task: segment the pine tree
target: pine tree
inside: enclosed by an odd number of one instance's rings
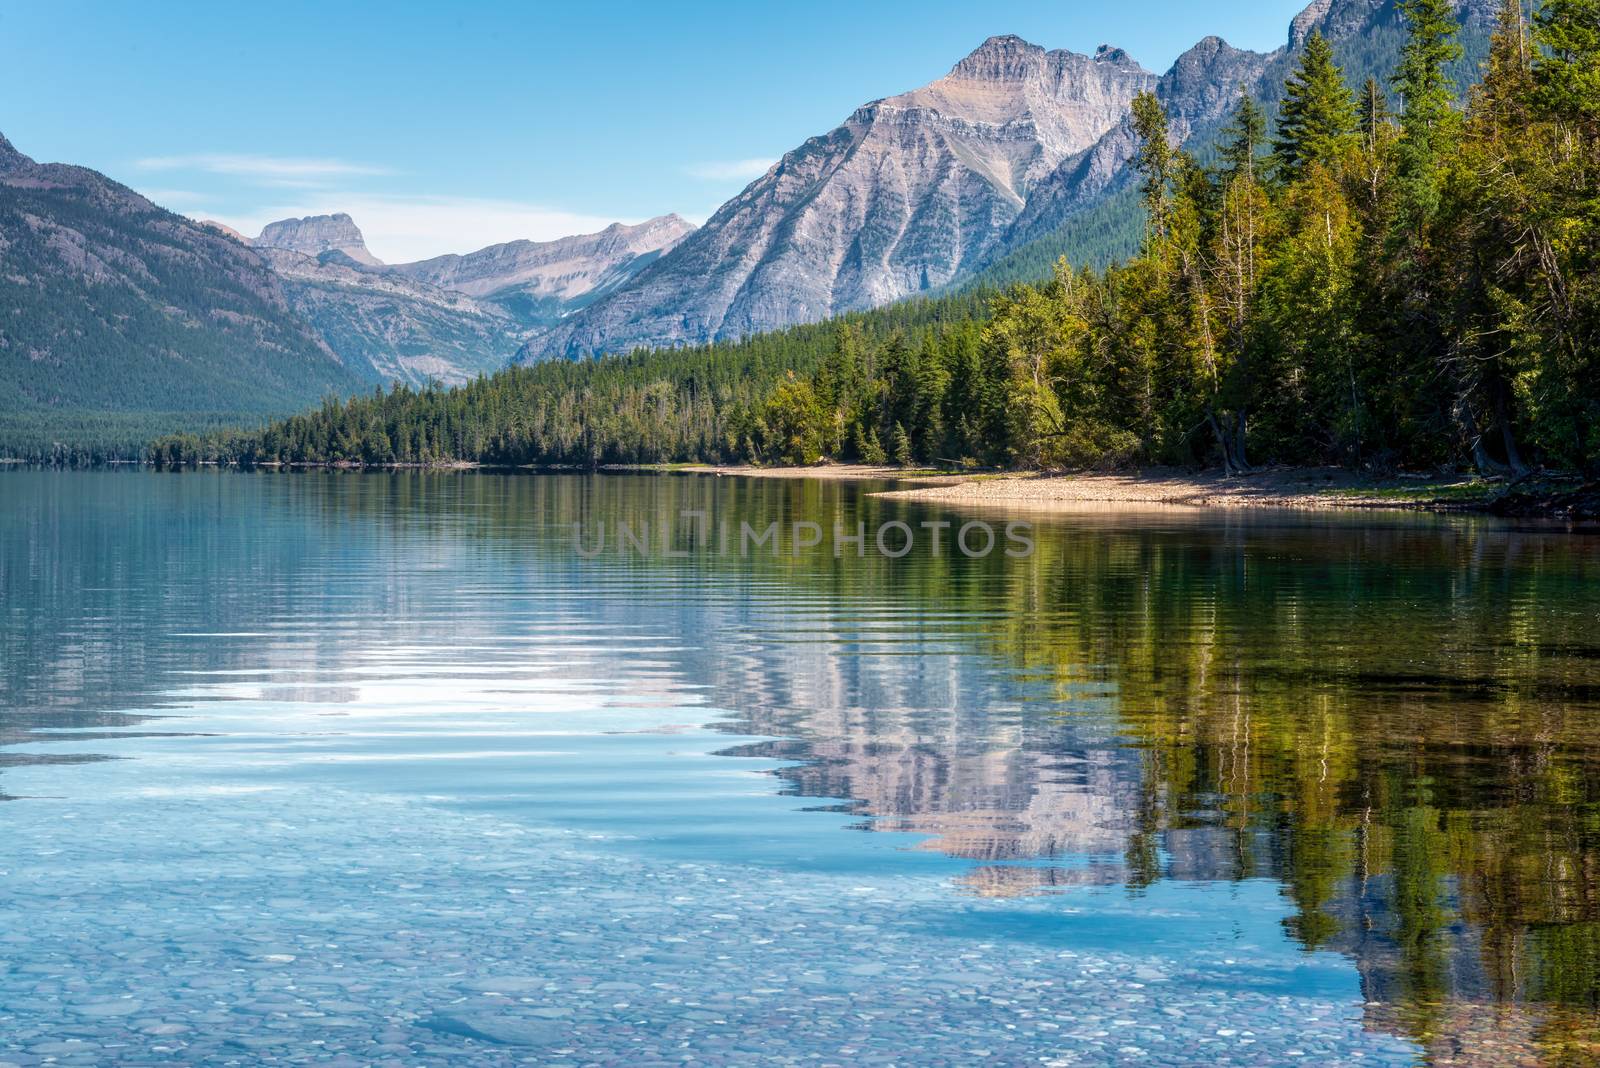
[[[1307,39],[1298,70],[1287,79],[1274,148],[1274,159],[1280,176],[1291,181],[1300,178],[1313,163],[1333,169],[1346,148],[1353,144],[1358,125],[1355,103],[1342,71],[1334,61],[1332,47],[1318,31]]]
[[[1544,112],[1559,121],[1587,127],[1590,137],[1596,136],[1600,125],[1600,0],[1544,0],[1536,17],[1536,35],[1542,51],[1537,65],[1538,101]]]
[[[915,462],[910,438],[903,424],[896,422],[893,429],[892,440],[892,455],[894,463],[901,467],[912,467]]]
[[[1594,475],[1600,475],[1600,282],[1600,161],[1600,0],[1546,0],[1535,18],[1535,102],[1546,123],[1547,158],[1551,165],[1542,200],[1545,240],[1540,242],[1547,296],[1543,303],[1551,328],[1536,391],[1548,399],[1546,428],[1568,458]]]
[[[1152,92],[1144,92],[1136,96],[1132,106],[1135,132],[1141,144],[1136,166],[1143,179],[1141,187],[1147,215],[1147,242],[1165,242],[1168,231],[1171,199],[1169,187],[1174,167],[1175,153],[1170,142],[1169,118],[1157,97]]]
[[[1398,7],[1409,31],[1393,81],[1404,102],[1397,160],[1399,191],[1396,222],[1402,243],[1409,247],[1413,261],[1423,256],[1423,228],[1439,208],[1440,162],[1448,155],[1461,122],[1454,107],[1456,91],[1447,69],[1463,52],[1456,39],[1459,30],[1451,0],[1400,0]]]
[[[887,461],[887,457],[875,428],[870,431],[862,453],[863,462],[873,465],[884,465]]]
[[[1462,48],[1457,40],[1459,29],[1450,0],[1400,0],[1399,9],[1407,25],[1408,35],[1393,81],[1405,102],[1402,123],[1403,140],[1414,163],[1431,160],[1444,148],[1440,138],[1449,132],[1455,113],[1456,88],[1448,73],[1448,66],[1462,56]]]
[[[1221,133],[1223,144],[1221,154],[1225,174],[1230,178],[1242,176],[1254,180],[1259,153],[1267,138],[1267,115],[1251,96],[1245,95],[1240,99],[1230,123]]]
[[[1387,98],[1376,77],[1369,76],[1361,91],[1359,104],[1360,126],[1365,148],[1369,153],[1377,149],[1381,129],[1391,121]]]
[[[1471,112],[1481,128],[1486,122],[1490,128],[1478,130],[1479,136],[1499,134],[1504,126],[1524,126],[1529,119],[1528,106],[1535,95],[1531,46],[1522,9],[1523,0],[1503,0],[1497,28],[1491,39],[1490,53],[1485,63],[1483,80],[1474,88],[1471,99]]]

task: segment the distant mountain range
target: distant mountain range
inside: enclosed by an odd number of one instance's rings
[[[625,285],[647,265],[677,245],[695,227],[673,214],[635,225],[614,224],[600,232],[543,242],[516,240],[463,255],[447,255],[415,263],[384,265],[367,248],[361,231],[349,215],[341,213],[273,222],[252,240],[210,222],[256,250],[281,277],[290,305],[312,326],[327,345],[354,368],[378,381],[459,383],[503,367],[523,342],[594,300]]]
[[[1090,231],[1138,232],[1128,164],[1136,148],[1128,111],[1136,93],[1152,90],[1164,101],[1177,136],[1203,149],[1244,92],[1273,104],[1306,36],[1318,29],[1332,41],[1352,83],[1392,70],[1404,33],[1393,0],[1317,0],[1293,21],[1285,47],[1261,55],[1207,37],[1159,77],[1113,47],[1089,55],[1046,50],[1013,36],[992,37],[927,87],[865,104],[838,127],[795,148],[697,229],[675,215],[547,242],[515,240],[466,254],[386,266],[370,253],[355,221],[345,214],[275,221],[254,238],[171,214],[101,174],[73,166],[33,163],[0,137],[0,414],[117,411],[277,413],[386,381],[456,383],[516,360],[568,357],[738,337],[954,287],[1048,258],[1032,250],[1123,251]],[[1483,53],[1497,0],[1458,0],[1468,52],[1459,73],[1469,78]]]
[[[466,255],[448,255],[394,267],[397,272],[410,278],[495,303],[528,328],[555,324],[572,312],[628,284],[642,269],[673,249],[695,230],[694,226],[675,214],[655,218],[637,225],[614,224],[597,233],[543,242],[520,240],[492,246]]]

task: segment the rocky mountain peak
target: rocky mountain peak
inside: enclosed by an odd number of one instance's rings
[[[953,67],[949,76],[982,80],[1012,79],[1026,76],[1034,71],[1046,52],[1042,47],[1034,45],[1015,35],[993,35]]]
[[[367,250],[362,233],[349,215],[344,213],[281,220],[267,225],[253,243],[258,246],[283,249],[314,257],[329,251],[339,251],[359,263],[371,266],[380,265],[380,261]]]
[[[1066,50],[1048,50],[1013,35],[991,37],[942,78],[922,88],[877,102],[857,113],[855,122],[901,125],[914,115],[921,126],[937,126],[945,135],[967,144],[955,154],[967,161],[981,161],[978,171],[1014,199],[1024,197],[1030,184],[1067,155],[1087,148],[1119,121],[1136,93],[1153,87],[1156,78],[1117,49],[1105,48],[1094,58]]]
[[[1123,121],[1136,94],[1156,88],[1158,79],[1118,49],[1104,47],[1096,56],[1043,48],[1010,34],[990,37],[934,83],[862,106],[841,127],[805,141],[630,283],[573,313],[527,349],[529,353],[582,354],[744,335],[880,304],[948,284],[996,249],[1036,188],[1067,159],[1092,147]]]
[[[656,217],[637,224],[612,223],[603,233],[623,240],[631,247],[640,252],[668,249],[697,228],[674,212],[667,215]]]
[[[1290,48],[1299,49],[1313,32],[1320,27],[1327,18],[1334,4],[1334,0],[1312,0],[1314,1],[1291,22],[1289,41]]]

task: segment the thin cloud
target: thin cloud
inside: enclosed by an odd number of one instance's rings
[[[753,158],[749,159],[726,161],[707,161],[688,165],[684,169],[686,174],[695,178],[708,181],[727,181],[738,180],[749,181],[764,175],[776,161],[768,158]]]
[[[614,222],[636,222],[641,220],[609,218],[516,201],[442,196],[414,196],[322,191],[304,198],[243,213],[217,212],[209,217],[250,236],[258,235],[266,224],[281,219],[347,212],[362,231],[368,247],[377,258],[389,263],[409,262],[449,253],[465,253],[488,246],[522,239],[545,241],[561,237],[598,232]]]
[[[135,166],[146,171],[186,171],[254,178],[267,184],[284,185],[306,185],[338,178],[387,175],[393,173],[391,169],[329,158],[304,158],[238,154],[206,154],[197,154],[143,158],[135,161]]]
[[[138,191],[149,200],[169,210],[184,211],[201,207],[214,201],[214,197],[193,190],[158,188],[143,188]]]

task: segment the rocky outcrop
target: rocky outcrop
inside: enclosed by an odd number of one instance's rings
[[[457,385],[502,368],[526,336],[503,310],[465,295],[402,276],[393,270],[361,264],[343,250],[330,250],[315,258],[275,247],[257,250],[280,276],[292,309],[309,323],[333,352],[370,382]]]
[[[282,249],[314,257],[328,251],[340,251],[359,264],[378,266],[381,262],[367,250],[360,230],[347,213],[334,214],[282,220],[267,225],[252,244],[261,247]]]
[[[673,213],[635,225],[615,224],[598,233],[538,242],[521,239],[462,255],[448,255],[414,263],[395,265],[393,271],[408,278],[484,300],[497,305],[526,325],[550,325],[575,309],[617,289],[693,232],[694,226]]]
[[[17,169],[30,162],[27,157],[23,156],[4,136],[0,134],[0,174],[8,171]]]
[[[1290,29],[1289,45],[1292,49],[1301,47],[1314,31],[1323,28],[1336,0],[1313,0],[1313,2],[1292,21]]]
[[[255,252],[219,232],[163,210],[139,194],[88,168],[34,162],[0,140],[0,412],[283,412],[311,404],[327,394],[358,388],[360,381],[291,310],[279,279]]]
[[[842,126],[791,151],[690,237],[627,285],[565,322],[526,350],[526,354],[579,354],[644,345],[673,345],[747,334],[883,303],[948,284],[991,254],[1022,210],[1034,187],[1066,159],[1091,147],[1125,115],[1133,97],[1158,81],[1120,50],[1104,48],[1094,56],[1047,50],[1009,36],[991,38],[932,85],[860,107]]]

